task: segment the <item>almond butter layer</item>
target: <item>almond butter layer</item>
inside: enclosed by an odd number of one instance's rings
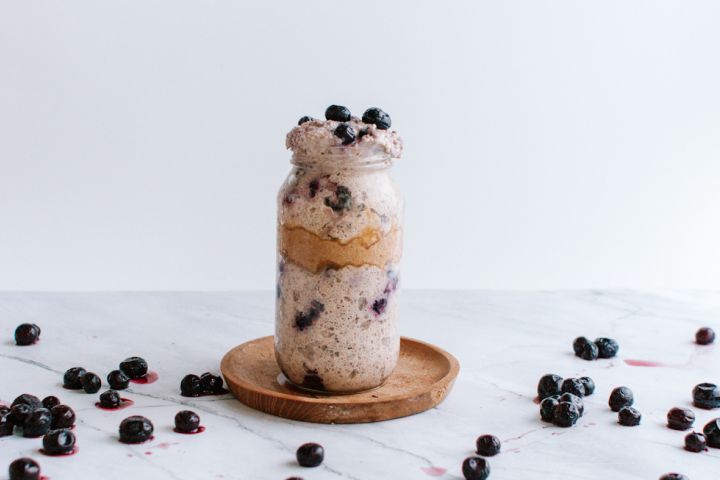
[[[395,227],[386,234],[374,229],[367,229],[360,235],[344,242],[332,239],[324,239],[300,226],[289,227],[285,226],[279,226],[279,250],[286,259],[314,273],[320,272],[327,268],[341,268],[347,266],[359,266],[372,265],[382,269],[390,263],[397,263],[400,259],[402,251],[401,231]]]

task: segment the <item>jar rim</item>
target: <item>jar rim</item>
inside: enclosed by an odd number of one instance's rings
[[[378,149],[361,149],[349,147],[328,147],[326,150],[310,155],[306,153],[293,152],[290,162],[294,165],[309,168],[355,169],[372,168],[385,168],[391,166],[395,159],[391,157],[389,153],[384,150]]]

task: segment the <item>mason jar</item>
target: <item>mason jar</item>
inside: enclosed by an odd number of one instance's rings
[[[277,362],[289,382],[303,389],[334,393],[350,393],[379,387],[390,376],[397,364],[400,345],[398,299],[399,265],[402,253],[402,200],[389,174],[394,155],[370,141],[351,146],[330,146],[319,151],[296,149],[291,159],[292,169],[278,194],[277,291],[275,351]]]

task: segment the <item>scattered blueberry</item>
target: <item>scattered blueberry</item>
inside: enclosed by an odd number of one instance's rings
[[[585,393],[585,396],[589,396],[593,394],[595,390],[595,384],[591,377],[582,377],[578,380],[583,384]]]
[[[714,419],[706,424],[703,429],[703,434],[705,435],[708,446],[714,448],[720,448],[720,419]]]
[[[587,343],[584,347],[581,353],[580,357],[585,360],[590,361],[596,360],[599,356],[599,350],[596,344],[592,343]]]
[[[338,125],[334,131],[334,135],[342,140],[342,145],[348,145],[354,142],[356,138],[356,133],[354,128],[348,124],[345,123]]]
[[[218,375],[214,375],[208,372],[207,372],[200,375],[201,387],[204,393],[213,394],[220,394],[225,393],[223,386],[223,379]]]
[[[595,344],[597,345],[599,352],[599,358],[611,358],[616,356],[619,350],[619,345],[615,340],[608,338],[601,337],[595,340]]]
[[[710,383],[701,383],[694,387],[693,392],[693,404],[697,407],[703,409],[708,409],[720,408],[720,389],[718,389],[717,385]]]
[[[10,464],[9,469],[9,480],[40,480],[40,467],[38,463],[30,458],[25,457],[17,459]]]
[[[12,407],[8,415],[10,419],[14,425],[21,426],[25,424],[32,414],[33,410],[29,405],[25,404],[18,404]]]
[[[38,408],[42,407],[42,403],[40,399],[34,395],[28,394],[22,394],[14,399],[11,405],[11,407],[22,404],[29,406],[32,411]]]
[[[343,106],[335,105],[331,105],[326,109],[325,114],[325,118],[328,120],[343,122],[349,121],[351,118],[351,113],[349,109]]]
[[[89,372],[82,377],[82,383],[83,389],[86,393],[91,394],[97,393],[101,387],[101,380],[95,373]]]
[[[52,415],[52,423],[51,427],[53,430],[58,429],[72,428],[75,424],[76,416],[72,408],[66,405],[60,405],[53,407],[51,411]]]
[[[122,404],[122,400],[118,392],[114,390],[108,390],[99,395],[99,402],[101,407],[109,409],[113,409],[117,408]]]
[[[297,124],[300,125],[307,122],[314,120],[314,118],[309,116],[304,116],[300,118]]]
[[[540,411],[541,419],[546,422],[553,423],[553,414],[555,406],[560,402],[556,398],[552,397],[546,397],[540,404]]]
[[[20,325],[16,328],[14,336],[17,346],[27,346],[31,345],[35,343],[39,340],[40,334],[40,329],[37,325],[33,324],[26,323]]]
[[[618,412],[624,407],[628,407],[633,405],[634,401],[634,397],[632,391],[627,387],[622,386],[614,389],[611,393],[608,403],[613,412]]]
[[[462,467],[463,476],[467,480],[484,480],[488,478],[490,474],[490,466],[486,459],[476,456],[466,458],[463,462]]]
[[[197,431],[200,425],[200,420],[199,416],[195,413],[189,410],[185,410],[177,413],[175,417],[175,427],[178,432],[187,433],[191,433]]]
[[[187,374],[182,380],[180,386],[181,391],[181,395],[188,397],[196,397],[202,394],[202,390],[201,379],[197,375],[191,374]]]
[[[589,338],[582,336],[576,338],[573,342],[573,349],[576,356],[580,357],[585,348],[589,344],[594,344]]]
[[[667,416],[667,425],[670,429],[683,431],[689,429],[692,427],[695,420],[695,415],[693,411],[689,409],[675,407],[668,411]]]
[[[43,436],[50,430],[52,422],[52,416],[50,410],[43,408],[38,408],[32,412],[32,414],[28,417],[23,425],[23,436],[27,438],[37,438]]]
[[[707,444],[705,436],[703,434],[695,432],[687,434],[684,441],[685,443],[685,450],[692,452],[697,453],[707,450]]]
[[[640,412],[636,409],[632,407],[623,407],[618,413],[618,421],[620,425],[627,426],[636,426],[640,424],[642,416]]]
[[[585,390],[583,382],[576,378],[569,378],[564,380],[561,386],[561,391],[564,393],[571,393],[580,397],[585,397]]]
[[[704,327],[699,329],[696,333],[696,343],[700,345],[708,345],[713,343],[715,339],[715,333],[713,329],[709,327]]]
[[[46,396],[42,401],[42,406],[47,409],[51,409],[57,405],[61,404],[61,403],[58,397],[54,396]]]
[[[690,480],[685,475],[677,473],[669,473],[662,476],[661,476],[659,480]]]
[[[150,439],[154,430],[154,426],[150,420],[142,416],[131,416],[121,421],[119,428],[119,433],[120,441],[124,443],[133,444],[142,443]]]
[[[344,210],[350,210],[352,207],[352,198],[350,190],[346,187],[342,185],[336,186],[335,195],[335,199],[329,197],[325,197],[324,204],[332,209],[336,213],[340,213]]]
[[[14,431],[14,422],[9,411],[0,415],[0,437],[3,437],[13,435]]]
[[[112,370],[107,376],[107,381],[110,387],[114,390],[123,390],[129,387],[129,377],[124,373],[120,370]]]
[[[148,371],[148,364],[143,358],[139,357],[129,357],[120,363],[119,368],[122,372],[126,374],[130,379],[139,379],[145,377]]]
[[[559,395],[561,392],[561,388],[563,379],[559,375],[551,374],[545,374],[539,381],[537,389],[538,395],[541,400],[548,397],[555,395]]]
[[[324,310],[324,304],[314,299],[311,303],[310,308],[305,312],[298,312],[295,317],[295,326],[298,330],[302,331],[306,328],[310,327],[313,323],[320,315]]]
[[[571,393],[565,393],[559,397],[558,402],[566,402],[574,404],[577,408],[581,417],[584,415],[584,403],[583,398]]]
[[[324,448],[320,445],[316,443],[305,443],[298,448],[296,454],[296,458],[299,465],[305,467],[317,467],[323,462],[324,456]]]
[[[82,383],[82,378],[86,374],[86,370],[81,367],[74,367],[67,370],[64,375],[63,380],[63,386],[67,389],[78,390],[83,388]]]
[[[581,416],[578,408],[574,403],[566,402],[560,402],[555,407],[553,413],[553,423],[557,426],[567,428],[575,424]]]
[[[365,111],[362,117],[362,122],[368,124],[374,124],[378,129],[385,130],[391,127],[391,119],[389,115],[381,109],[376,107],[372,107]]]
[[[501,442],[499,438],[493,435],[486,434],[481,436],[477,438],[476,443],[476,453],[482,456],[488,457],[497,455],[501,449]]]
[[[74,433],[68,429],[63,428],[49,431],[43,438],[43,449],[45,454],[52,455],[65,455],[71,453],[75,447],[76,441]]]

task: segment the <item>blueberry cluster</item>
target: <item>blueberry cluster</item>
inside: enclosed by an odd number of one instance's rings
[[[35,344],[39,340],[41,332],[40,327],[35,324],[25,323],[18,326],[15,331],[14,336],[16,345],[21,346],[27,346]]]
[[[344,122],[352,121],[352,116],[350,111],[347,107],[338,105],[331,105],[326,109],[325,114],[326,120],[341,122],[334,130],[334,135],[341,140],[341,144],[345,146],[351,144],[357,140],[370,133],[368,129],[362,129],[359,133],[349,124]],[[361,119],[362,122],[369,125],[373,125],[380,130],[386,130],[390,128],[392,124],[390,116],[380,108],[375,107],[371,107],[364,112]],[[297,123],[299,125],[316,120],[311,116],[302,116]]]
[[[148,372],[148,364],[142,357],[129,357],[119,363],[119,369],[111,371],[106,378],[108,383],[113,390],[123,390],[127,388],[131,379],[138,380],[145,378]],[[73,367],[64,372],[63,383],[64,388],[74,390],[83,390],[89,394],[95,394],[102,388],[102,382],[100,378],[96,373],[88,372],[82,367]]]
[[[594,342],[585,337],[577,337],[573,343],[573,348],[575,355],[585,360],[591,361],[602,357],[603,359],[615,357],[619,350],[619,345],[615,340],[604,337],[597,338]]]
[[[22,394],[13,401],[10,407],[0,405],[0,437],[13,435],[17,431],[27,438],[37,438],[42,437],[52,430],[56,429],[71,428],[75,423],[75,413],[69,406],[61,404],[57,397],[47,397],[41,401],[38,397],[30,394]]]
[[[589,377],[563,379],[560,375],[548,374],[539,379],[537,390],[540,403],[540,415],[542,420],[564,428],[572,427],[584,413],[584,404],[583,397],[591,395],[595,392],[595,382]]]
[[[224,386],[222,377],[218,375],[214,375],[209,372],[207,372],[199,376],[192,374],[186,375],[181,381],[180,387],[181,395],[188,397],[197,397],[205,395],[218,395],[228,393]]]

